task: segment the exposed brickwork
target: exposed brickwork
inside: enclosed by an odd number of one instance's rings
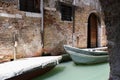
[[[101,24],[100,26],[102,31],[101,32],[101,36],[99,36],[101,40],[100,41],[100,45],[102,46],[106,46],[106,38],[105,25],[103,19],[102,20],[103,16],[101,10],[100,4],[98,0],[89,0],[83,1],[85,0],[76,0],[77,4],[76,2],[75,17],[75,33],[73,33],[73,21],[62,21],[61,18],[61,14],[60,12],[58,3],[56,2],[57,0],[52,1],[54,2],[50,2],[52,3],[50,4],[54,6],[51,6],[49,4],[45,3],[45,22],[44,20],[45,28],[45,32],[44,37],[45,35],[45,41],[44,39],[45,45],[44,44],[46,52],[47,53],[52,53],[53,55],[60,54],[62,53],[60,52],[64,52],[63,47],[64,44],[67,44],[82,48],[86,48],[87,46],[87,35],[88,21],[89,15],[92,13],[96,13],[94,14],[99,15],[100,20]],[[64,0],[63,2],[65,2],[67,4],[73,4]],[[88,2],[86,4],[86,1]],[[73,34],[73,39],[72,37]],[[56,7],[55,5],[56,3]],[[49,6],[49,10],[48,8]]]
[[[44,35],[45,39],[45,45],[44,45],[46,49],[50,50],[51,53],[53,53],[53,55],[59,54],[63,52],[64,52],[63,47],[63,45],[69,43],[67,44],[72,44],[72,35],[71,37],[72,33],[72,22],[70,21],[71,22],[67,21],[69,22],[65,21],[61,21],[60,17],[59,12],[51,11],[45,11],[45,16],[46,14],[45,19],[45,37]]]
[[[87,46],[87,35],[88,21],[89,15],[93,12],[97,15],[99,15],[101,22],[102,22],[100,26],[103,26],[100,28],[104,28],[101,30],[105,33],[100,33],[102,34],[100,37],[100,46],[104,46],[106,45],[106,41],[105,28],[104,21],[102,21],[102,14],[100,5],[98,0],[74,0],[76,1],[75,16],[75,31],[73,34],[73,21],[62,21],[61,19],[61,15],[58,2],[61,1],[67,4],[71,5],[73,0],[44,0],[44,44],[44,49],[42,49],[41,40],[40,27],[41,29],[41,18],[39,17],[30,17],[30,15],[36,15],[34,14],[26,14],[26,12],[18,10],[18,4],[17,0],[14,1],[16,2],[4,2],[4,0],[0,2],[0,42],[1,46],[0,50],[0,54],[8,54],[12,57],[8,59],[12,59],[13,58],[14,48],[14,43],[15,43],[14,39],[14,35],[16,35],[16,39],[18,43],[16,50],[17,56],[17,58],[25,57],[38,56],[42,54],[42,52],[46,53],[50,53],[53,55],[63,54],[64,52],[63,45],[66,44],[67,44],[82,48],[86,48]],[[1,13],[4,13],[4,15],[2,14]]]
[[[19,11],[18,9],[18,5],[17,3],[1,2],[0,3],[0,13],[6,13],[4,14],[5,15],[1,14],[0,19],[0,55],[3,55],[4,59],[6,60],[7,57],[8,61],[14,58],[13,57],[14,52],[16,53],[17,56],[15,57],[19,58],[26,57],[37,56],[41,55],[42,51],[40,30],[40,18],[38,17],[29,17],[25,15],[26,13],[22,11]],[[14,46],[15,42],[15,38],[14,35],[16,35],[17,44],[16,51],[17,52],[15,52],[15,48]],[[0,61],[4,61],[2,58]]]

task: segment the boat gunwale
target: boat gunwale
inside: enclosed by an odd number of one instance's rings
[[[64,45],[64,48],[66,52],[69,51],[75,52],[75,53],[79,54],[83,54],[84,53],[84,55],[90,55],[95,56],[108,55],[108,52],[106,51],[99,51],[99,49],[97,53],[97,50],[94,51],[90,49],[90,52],[88,48],[88,50],[86,49],[82,49],[73,47],[68,45]],[[83,52],[83,53],[78,52],[80,51]],[[70,50],[71,49],[73,50]]]
[[[76,53],[72,51],[69,51],[66,53],[70,54],[79,56],[77,55],[81,56],[80,55],[89,57],[93,57],[97,58],[100,57],[108,57],[108,55],[98,55],[100,56],[92,55],[88,55],[84,54]],[[71,54],[71,52],[72,52],[72,53]]]

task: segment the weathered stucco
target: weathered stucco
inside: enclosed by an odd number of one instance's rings
[[[106,40],[105,27],[103,19],[103,14],[101,10],[100,4],[98,0],[52,0],[44,0],[44,34],[42,34],[43,38],[41,36],[41,18],[39,14],[40,13],[33,13],[21,11],[19,9],[18,0],[6,1],[8,0],[2,0],[2,2],[0,2],[0,44],[0,55],[3,56],[1,59],[5,56],[3,55],[10,56],[8,59],[13,59],[13,53],[15,53],[17,54],[17,58],[25,57],[38,56],[42,55],[42,53],[47,54],[49,53],[53,55],[57,55],[62,54],[65,52],[63,48],[63,45],[66,44],[71,45],[82,48],[86,48],[87,46],[87,38],[88,20],[89,16],[91,13],[95,13],[100,19],[101,24],[99,25],[101,32],[100,30],[99,41],[100,46],[106,46]],[[62,21],[61,18],[61,13],[59,7],[59,2],[63,2],[70,5],[74,4],[75,8],[75,20],[71,21]],[[42,48],[42,39],[44,43],[44,48]],[[17,45],[15,49],[14,43],[15,45],[15,41],[17,41]]]
[[[87,36],[88,20],[89,16],[91,13],[95,13],[100,19],[100,23],[101,21],[99,28],[100,26],[101,31],[98,39],[101,39],[99,41],[100,46],[106,46],[107,42],[106,43],[106,38],[105,25],[103,19],[103,13],[102,13],[100,4],[98,0],[74,0],[77,1],[73,3],[75,3],[75,21],[62,21],[61,18],[61,14],[59,8],[59,3],[57,1],[59,0],[50,0],[50,4],[49,2],[45,3],[45,24],[45,35],[44,33],[45,38],[44,42],[45,42],[44,48],[45,48],[46,52],[54,54],[52,55],[61,54],[59,53],[64,52],[63,47],[64,44],[67,44],[82,48],[86,48],[87,46]],[[70,5],[73,5],[72,0],[70,1],[60,0],[60,1]],[[73,23],[75,23],[74,26],[75,29],[73,34]]]
[[[26,13],[22,11],[19,11],[18,8],[18,4],[15,2],[10,3],[8,2],[0,2],[0,14],[1,12],[0,17],[0,54],[1,58],[0,60],[3,60],[1,59],[7,56],[8,60],[13,59],[13,55],[15,52],[17,56],[16,56],[17,58],[26,57],[38,56],[41,55],[42,51],[41,41],[40,28],[40,17],[32,17],[26,16]],[[16,49],[15,47],[14,44],[15,46],[15,40],[17,43]]]
[[[45,16],[46,14],[45,19],[45,29],[44,27],[45,32],[44,36],[45,38],[44,40],[45,44],[44,46],[46,50],[48,50],[49,53],[53,53],[53,55],[59,54],[63,52],[64,52],[63,49],[63,44],[72,44],[72,22],[62,21],[61,21],[60,17],[59,12],[51,11],[45,11]]]

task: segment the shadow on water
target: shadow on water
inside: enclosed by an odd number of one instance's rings
[[[38,78],[32,79],[35,80],[45,80],[51,77],[55,76],[60,73],[64,71],[65,67],[63,66],[59,67],[56,67],[47,73],[43,75],[36,77]]]
[[[109,75],[109,68],[108,63],[91,64],[88,65],[82,64],[77,65],[72,61],[68,62],[61,63],[53,69],[47,73],[43,75],[37,77],[32,80],[78,80],[80,78],[82,80],[107,80],[107,79]],[[97,72],[97,74],[93,74],[95,73]],[[87,76],[89,77],[86,77]]]
[[[76,64],[78,63],[73,63],[73,66],[82,66],[86,67],[93,66],[97,66],[107,64],[109,62],[101,62],[103,63],[99,63],[89,64],[81,64],[83,63]]]

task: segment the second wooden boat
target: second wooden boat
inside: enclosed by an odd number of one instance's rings
[[[108,52],[106,51],[95,50],[87,49],[81,49],[73,47],[68,45],[64,45],[64,48],[67,53],[71,55],[70,56],[75,63],[79,64],[83,63],[81,64],[92,64],[96,63],[107,62],[108,60]]]

